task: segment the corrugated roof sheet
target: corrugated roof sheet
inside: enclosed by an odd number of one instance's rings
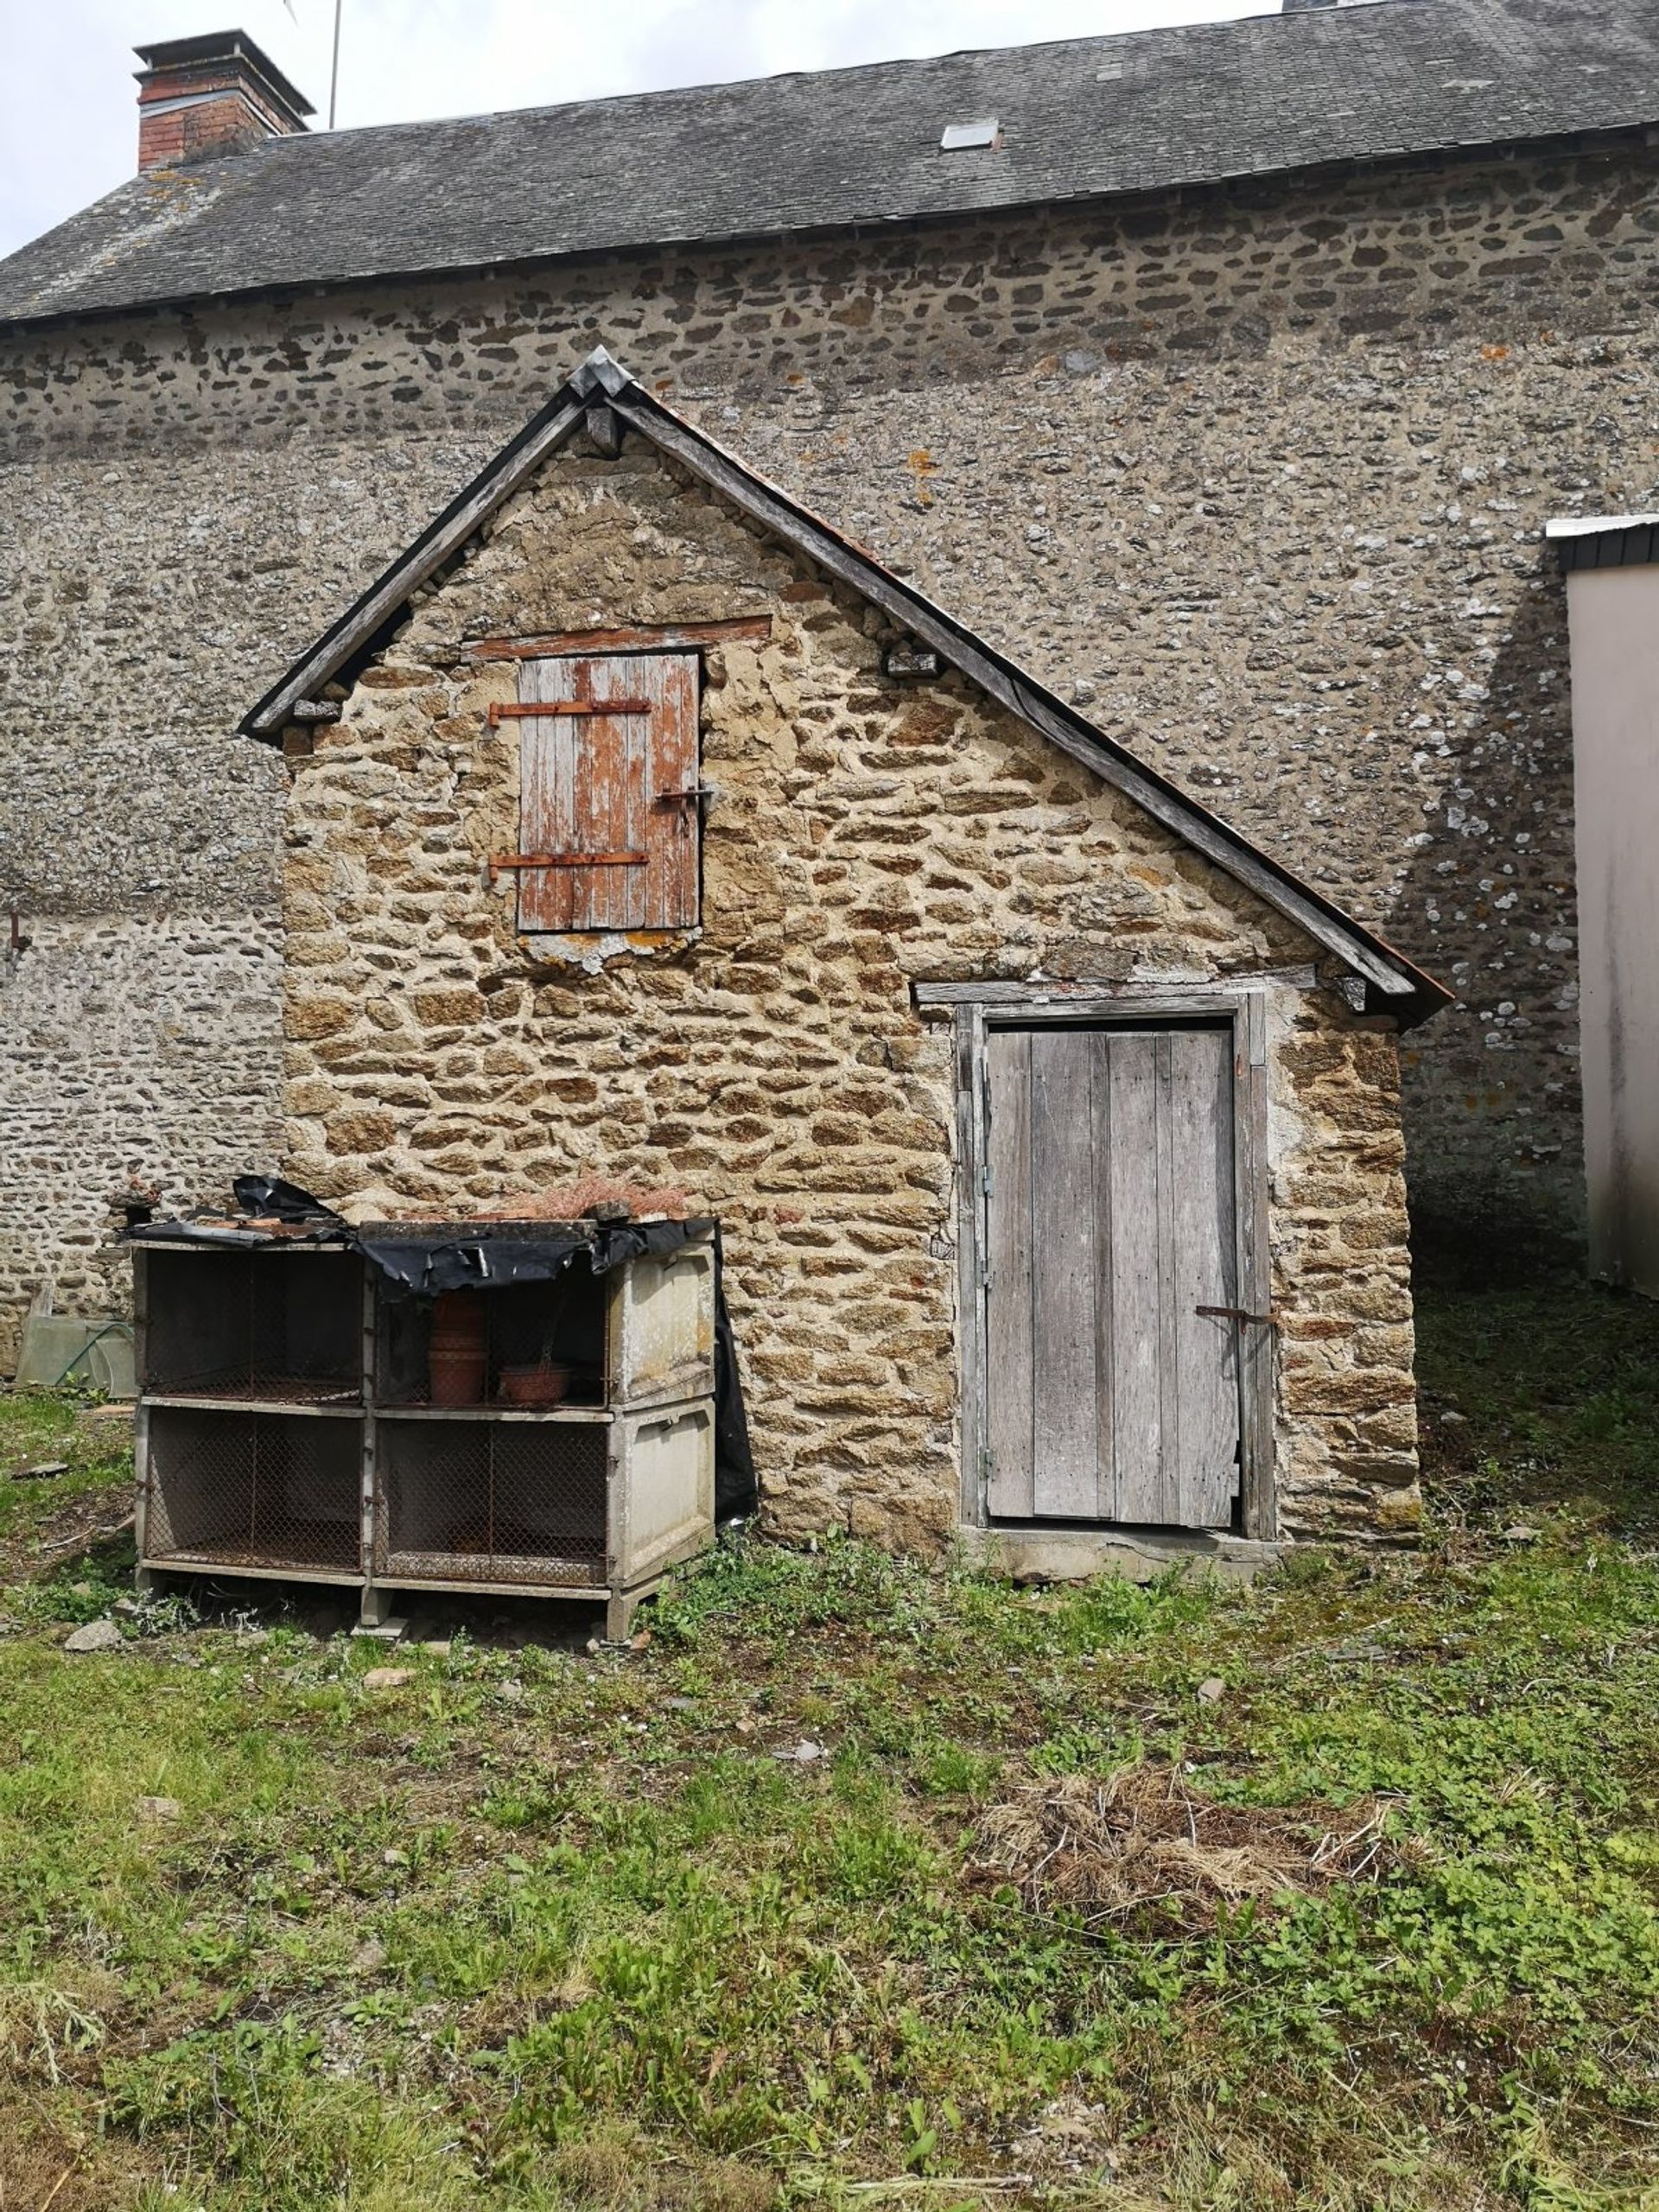
[[[558,107],[286,138],[192,168],[139,176],[0,264],[0,321],[78,315],[242,291],[483,267],[645,245],[690,244],[1131,194],[1324,165],[1628,128],[1659,120],[1659,0],[1382,0],[1378,3],[582,102]],[[1003,142],[995,151],[943,153],[939,136],[950,121],[995,115]]]

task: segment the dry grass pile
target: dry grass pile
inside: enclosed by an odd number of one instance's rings
[[[976,1829],[969,1874],[976,1888],[1014,1885],[1029,1910],[1046,1913],[1060,1911],[1145,1934],[1199,1935],[1212,1931],[1223,1910],[1375,1878],[1390,1857],[1384,1802],[1365,1797],[1342,1809],[1313,1804],[1290,1809],[1221,1804],[1191,1789],[1176,1769],[1142,1764],[1121,1769],[1104,1780],[1077,1775],[1030,1784],[986,1813]]]
[[[579,1221],[598,1205],[622,1204],[638,1218],[658,1217],[683,1218],[690,1206],[687,1193],[680,1186],[638,1185],[601,1173],[586,1173],[546,1189],[511,1194],[487,1206],[473,1210],[468,1217],[479,1220]]]

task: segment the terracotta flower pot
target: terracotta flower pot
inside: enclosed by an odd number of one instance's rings
[[[545,1407],[562,1403],[569,1394],[572,1372],[567,1365],[543,1361],[533,1365],[505,1366],[499,1371],[499,1396],[504,1403],[526,1407]]]
[[[429,1349],[429,1402],[435,1406],[456,1408],[482,1404],[485,1399],[487,1367],[487,1318],[481,1293],[465,1290],[440,1294],[435,1301]]]

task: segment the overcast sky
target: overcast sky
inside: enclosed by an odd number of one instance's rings
[[[341,127],[444,116],[886,59],[1278,11],[1276,0],[635,0],[612,9],[562,0],[344,0],[338,118]],[[0,257],[111,189],[133,172],[137,137],[134,43],[239,26],[251,34],[326,118],[334,0],[10,0],[0,95]]]

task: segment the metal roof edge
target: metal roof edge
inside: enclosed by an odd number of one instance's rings
[[[1625,516],[1554,519],[1545,524],[1545,542],[1554,548],[1558,568],[1563,575],[1592,569],[1647,565],[1659,562],[1659,514],[1649,513]]]

